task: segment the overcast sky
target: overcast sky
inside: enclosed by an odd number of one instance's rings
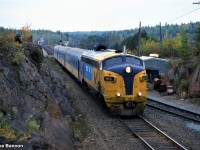
[[[160,22],[164,25],[166,22],[170,24],[182,23],[186,23],[200,21],[200,5],[193,4],[193,2],[200,2],[200,0],[0,0],[0,26],[8,28],[12,28],[21,29],[21,27],[27,24],[30,25],[31,29],[46,29],[54,31],[60,30],[61,31],[105,31],[116,30],[133,29],[139,26],[139,22],[141,21],[142,26],[155,26]]]

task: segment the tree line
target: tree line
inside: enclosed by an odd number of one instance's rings
[[[194,54],[199,53],[198,49],[198,37],[200,22],[191,22],[187,24],[176,25],[178,24],[171,24],[173,25],[166,24],[160,28],[160,25],[152,27],[148,26],[141,27],[141,55],[148,55],[151,53],[157,53],[164,57],[188,57],[188,55],[192,53]],[[101,31],[79,32],[64,32],[58,31],[54,32],[49,30],[32,30],[30,31],[33,38],[33,41],[37,42],[41,37],[44,41],[44,44],[51,45],[57,45],[61,40],[69,42],[69,46],[82,48],[87,49],[94,49],[95,45],[102,44],[106,45],[108,48],[112,49],[123,50],[124,44],[128,50],[129,49],[133,54],[137,55],[138,45],[138,28],[129,30],[109,31]],[[1,27],[0,26],[0,34],[4,34],[6,30],[12,30]],[[23,30],[18,30],[12,29],[15,33],[20,32]]]

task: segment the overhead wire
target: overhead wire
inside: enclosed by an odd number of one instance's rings
[[[178,8],[174,10],[169,12],[168,17],[167,15],[164,19],[163,18],[161,22],[165,22],[165,20],[173,20],[171,19],[174,14],[182,14],[183,10],[184,11],[190,10],[192,5],[185,4],[184,6],[180,8],[179,6]],[[193,7],[192,6],[192,8],[193,8]]]
[[[167,23],[169,23],[180,18],[192,13],[200,9],[200,7],[196,9],[189,12],[178,17],[172,19],[166,22]]]

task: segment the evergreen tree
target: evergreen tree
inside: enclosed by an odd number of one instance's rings
[[[189,52],[190,54],[189,49],[188,36],[186,33],[182,33],[182,42],[181,40],[182,43],[181,52],[180,56],[184,59],[188,58],[189,56]]]
[[[195,39],[196,51],[196,55],[200,55],[200,26],[198,26]]]

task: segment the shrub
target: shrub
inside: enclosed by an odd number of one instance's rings
[[[14,133],[14,129],[13,131],[11,127],[12,115],[9,113],[8,112],[5,116],[1,111],[0,113],[0,135],[1,135],[6,138],[9,139],[14,139],[16,137]]]
[[[30,134],[38,131],[40,127],[39,123],[35,120],[34,121],[32,117],[34,116],[30,115],[26,121],[27,122],[27,126],[26,126],[28,130],[28,131]]]
[[[6,115],[4,115],[1,111],[0,113],[0,128],[4,128],[6,126],[10,126],[10,125],[12,118],[11,114],[9,113]]]
[[[68,97],[71,99],[74,97],[73,92],[72,83],[71,82],[67,82],[65,85],[65,88],[67,92]]]
[[[0,38],[0,47],[1,51],[0,52],[6,57],[4,58],[9,57],[11,56],[11,60],[13,64],[18,65],[20,65],[22,57],[24,53],[23,45],[16,42],[15,41],[15,36],[14,32],[16,32],[16,31],[12,29],[9,29],[5,30],[1,33]]]
[[[181,79],[179,86],[179,90],[181,91],[185,91],[186,92],[188,88],[187,87],[187,81],[183,79]]]
[[[182,79],[181,80],[179,83],[178,88],[179,94],[181,98],[187,98],[188,89],[187,82],[186,80]]]
[[[27,23],[26,25],[22,27],[22,38],[23,42],[29,42],[29,41],[31,37],[31,30],[29,25]]]
[[[13,64],[18,65],[22,64],[21,63],[22,58],[24,54],[24,50],[21,44],[16,43],[14,44],[15,48],[15,52],[16,51],[12,59]]]

